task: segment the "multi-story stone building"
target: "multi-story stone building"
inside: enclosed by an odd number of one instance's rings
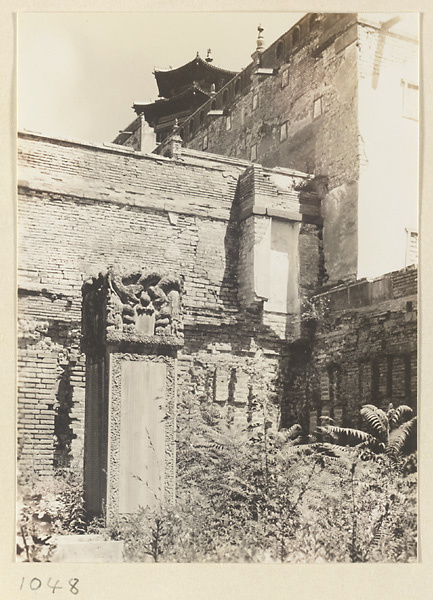
[[[313,434],[321,416],[331,416],[339,424],[355,423],[362,403],[406,403],[416,408],[417,298],[416,275],[417,177],[416,167],[417,139],[417,42],[394,16],[384,16],[381,23],[357,14],[308,15],[265,50],[261,28],[253,61],[241,74],[229,73],[199,59],[168,72],[156,72],[160,93],[166,98],[149,105],[134,105],[138,118],[110,145],[85,144],[25,133],[19,135],[19,270],[20,318],[18,423],[21,461],[46,474],[56,465],[82,465],[84,442],[88,499],[94,513],[107,501],[109,510],[127,512],[151,499],[140,494],[129,474],[158,473],[149,486],[168,496],[173,492],[176,404],[186,395],[198,402],[214,404],[223,419],[246,427],[259,417],[254,409],[259,399],[275,429],[298,422]],[[152,126],[161,141],[153,154],[146,154]]]

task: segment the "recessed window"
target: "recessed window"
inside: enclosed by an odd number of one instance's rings
[[[181,138],[184,139],[184,130],[185,129],[181,128],[179,133]]]
[[[403,107],[402,111],[403,117],[414,120],[418,120],[419,89],[419,86],[409,82],[402,80],[403,90]]]
[[[286,122],[281,125],[280,126],[280,142],[281,142],[287,139],[287,122]]]
[[[406,249],[405,266],[407,266],[418,263],[418,233],[415,229],[406,228],[407,238],[406,245]]]
[[[228,90],[226,90],[223,93],[223,95],[222,102],[223,100],[223,104],[225,107],[228,101]]]
[[[282,41],[280,41],[277,45],[276,52],[276,56],[277,60],[279,60],[281,59],[283,54],[284,46]]]
[[[227,115],[226,118],[226,130],[230,130],[231,128],[231,115]]]
[[[206,150],[208,147],[208,136],[206,133],[203,138],[203,150]]]
[[[203,109],[200,113],[199,120],[200,120],[200,124],[202,125],[204,121],[204,111]]]
[[[284,70],[282,74],[281,87],[283,88],[287,86],[289,82],[289,70],[287,69],[285,70]]]
[[[235,95],[238,95],[240,91],[240,79],[237,79],[235,83]]]
[[[292,46],[294,46],[299,43],[300,39],[300,30],[298,26],[293,30],[292,35]]]
[[[310,16],[309,23],[309,29],[312,30],[313,28],[317,23],[318,19],[318,15],[317,14],[313,14]]]
[[[318,117],[322,114],[322,97],[318,97],[320,98],[315,99],[313,105],[313,117],[314,119]]]
[[[250,157],[251,155],[251,161],[255,161],[257,158],[257,144],[255,144],[251,146],[251,152]]]
[[[189,124],[189,133],[192,134],[194,130],[194,119],[192,119]]]
[[[258,104],[258,94],[253,94],[252,103],[252,110],[255,110],[257,108]]]

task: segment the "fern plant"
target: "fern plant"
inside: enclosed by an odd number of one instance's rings
[[[408,405],[401,405],[395,409],[391,403],[386,412],[372,404],[366,404],[359,411],[366,430],[335,426],[330,418],[326,418],[328,422],[324,423],[318,430],[323,434],[327,434],[338,443],[352,446],[356,445],[367,449],[375,453],[385,453],[396,460],[409,451],[413,450],[416,446],[417,417],[413,415],[413,411]]]

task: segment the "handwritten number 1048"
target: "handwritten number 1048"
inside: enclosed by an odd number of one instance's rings
[[[53,595],[56,591],[64,589],[64,587],[60,585],[60,580],[56,580],[49,578],[45,586],[52,590]],[[35,577],[27,582],[28,587],[33,591],[36,591],[43,587],[43,582],[39,578]],[[69,592],[75,595],[77,595],[79,592],[77,585],[79,581],[77,578],[72,578],[68,580]],[[20,590],[24,589],[24,586],[27,578],[23,577],[21,583]]]

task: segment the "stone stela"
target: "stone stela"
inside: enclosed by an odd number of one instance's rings
[[[156,507],[161,501],[170,502],[174,495],[175,475],[175,422],[177,349],[183,346],[183,331],[181,301],[182,280],[178,277],[151,272],[139,272],[123,276],[109,271],[87,281],[83,287],[83,349],[86,354],[86,401],[84,463],[84,480],[87,511],[95,515],[104,515],[108,523],[115,515],[132,513],[143,507]]]

